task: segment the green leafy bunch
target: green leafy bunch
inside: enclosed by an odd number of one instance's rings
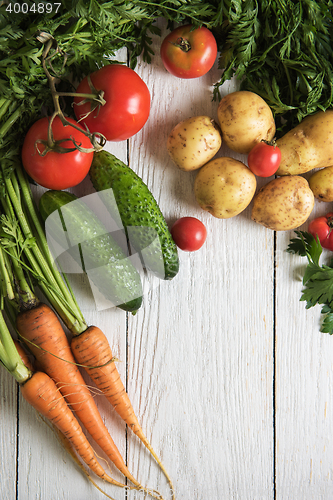
[[[278,122],[279,134],[286,127],[290,128],[305,116],[332,106],[333,28],[333,0],[318,1],[308,0],[146,0],[61,0],[59,8],[47,13],[48,0],[39,0],[38,4],[45,5],[45,13],[36,13],[34,0],[25,0],[29,12],[14,12],[10,7],[24,2],[1,0],[0,7],[0,154],[7,172],[16,161],[23,138],[28,128],[42,113],[46,114],[53,105],[48,83],[41,64],[43,46],[39,34],[47,33],[56,39],[51,61],[53,73],[59,78],[58,88],[60,92],[73,91],[71,81],[77,81],[108,62],[120,48],[127,48],[129,65],[134,69],[139,55],[149,64],[153,58],[152,36],[160,33],[155,21],[162,17],[166,19],[170,30],[175,24],[192,23],[195,27],[205,25],[214,32],[220,52],[219,65],[222,75],[214,89],[214,99],[220,98],[220,86],[234,75],[241,80],[241,88],[252,91],[262,96],[272,109]],[[72,110],[67,106],[69,115]]]
[[[241,81],[239,88],[257,93],[269,104],[278,120],[278,126],[281,132],[294,126],[306,116],[320,110],[325,110],[332,106],[333,90],[333,28],[332,24],[333,12],[332,0],[319,1],[307,0],[227,0],[220,2],[220,16],[216,29],[220,52],[219,66],[223,71],[222,79],[215,85],[214,97],[218,99],[221,85],[234,75]]]
[[[321,312],[324,315],[321,327],[321,332],[326,333],[333,334],[333,258],[329,265],[320,265],[320,258],[322,254],[322,248],[318,238],[316,238],[306,231],[296,231],[296,238],[292,238],[286,250],[290,253],[308,257],[308,263],[303,278],[303,283],[304,287],[300,300],[306,302],[306,309],[311,308],[318,304],[322,306]]]
[[[204,23],[208,24],[215,10],[207,3],[196,0],[147,1],[129,0],[61,0],[61,5],[48,14],[46,7],[51,4],[46,0],[39,0],[38,5],[45,5],[45,12],[36,12],[34,0],[26,0],[24,4],[29,8],[14,11],[14,5],[22,3],[11,0],[0,1],[0,156],[1,160],[0,179],[0,195],[3,184],[3,175],[9,175],[13,166],[18,160],[20,147],[27,130],[41,115],[52,111],[53,102],[47,79],[42,67],[43,37],[45,33],[54,38],[55,42],[49,63],[55,76],[59,77],[58,90],[62,92],[73,91],[71,81],[78,81],[88,74],[109,62],[119,49],[124,47],[128,49],[130,66],[134,68],[138,57],[141,53],[145,61],[150,62],[152,53],[152,34],[160,32],[154,24],[158,17],[164,16],[170,23],[191,22],[196,25]],[[64,103],[65,109],[71,114],[71,108]]]

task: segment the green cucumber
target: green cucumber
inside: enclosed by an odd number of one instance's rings
[[[109,152],[103,150],[94,154],[93,161],[89,173],[92,183],[113,218],[121,228],[122,225],[131,244],[140,255],[146,268],[160,278],[169,280],[175,277],[179,270],[179,261],[177,247],[173,240],[164,217],[157,203],[149,189],[139,176],[129,167]]]
[[[39,204],[39,211],[46,224],[46,232],[48,236],[52,236],[53,240],[59,243],[64,242],[60,247],[67,251],[88,276],[106,299],[111,301],[114,305],[126,311],[134,312],[138,310],[142,303],[142,287],[140,275],[129,259],[93,211],[85,204],[83,200],[68,192],[49,190],[42,195]],[[56,211],[60,216],[48,217]]]

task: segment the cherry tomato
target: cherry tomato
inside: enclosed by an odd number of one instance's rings
[[[192,25],[186,25],[177,28],[167,35],[163,40],[160,51],[162,61],[166,69],[174,76],[185,79],[200,77],[206,74],[212,67],[216,59],[217,53],[217,43],[211,31],[204,27],[192,29]]]
[[[322,247],[333,251],[333,213],[328,213],[324,216],[318,217],[310,222],[308,229],[309,233],[313,235],[314,237],[318,236],[320,242]]]
[[[171,229],[171,233],[172,237],[176,244],[181,250],[186,251],[195,251],[201,248],[206,240],[207,232],[205,225],[201,221],[196,218],[192,217],[184,217],[177,220],[173,225]]]
[[[77,119],[82,123],[86,125],[91,132],[98,132],[104,135],[108,141],[120,141],[128,139],[137,133],[144,125],[149,117],[150,109],[150,94],[147,86],[137,73],[131,69],[123,65],[117,64],[111,64],[105,66],[93,73],[89,75],[93,87],[99,92],[104,92],[103,97],[105,104],[94,107],[96,105],[84,97],[74,97],[74,111]],[[87,76],[79,84],[76,92],[90,95],[95,92],[89,85],[89,80]]]
[[[55,150],[50,150],[43,157],[40,153],[44,153],[46,145],[38,141],[47,141],[49,122],[50,118],[44,117],[35,122],[28,131],[22,147],[22,159],[23,167],[32,179],[42,186],[50,189],[61,190],[76,186],[85,178],[89,171],[93,157],[93,152],[83,152],[76,149],[71,152],[66,152],[62,153]],[[58,145],[62,148],[75,148],[74,141],[83,148],[91,149],[92,145],[89,138],[84,134],[70,125],[63,125],[59,117],[57,115],[52,123],[52,131],[54,141],[61,141]],[[72,119],[66,118],[69,122],[83,128]]]
[[[248,155],[247,159],[250,170],[256,175],[262,177],[268,177],[274,175],[278,168],[280,164],[281,160],[281,152],[278,146],[272,142],[261,141],[254,146]]]

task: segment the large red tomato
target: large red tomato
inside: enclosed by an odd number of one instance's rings
[[[49,121],[49,117],[44,117],[34,123],[28,131],[25,137],[22,149],[22,159],[23,167],[32,179],[42,186],[50,189],[61,190],[76,186],[85,178],[89,171],[93,157],[93,152],[83,152],[76,149],[74,151],[61,153],[54,150],[49,150],[44,156],[40,155],[45,151],[45,146],[41,141],[47,141]],[[70,125],[63,125],[58,115],[53,121],[52,126],[53,141],[62,141],[57,144],[62,148],[73,149],[75,146],[74,142],[84,148],[91,149],[92,145],[89,138],[84,134]],[[81,128],[72,118],[66,118],[69,122],[75,124]]]
[[[94,107],[94,103],[79,96],[74,98],[74,111],[76,116],[79,121],[87,126],[90,132],[100,133],[104,135],[108,141],[120,141],[128,139],[139,131],[144,125],[149,117],[150,109],[150,94],[147,86],[137,73],[131,69],[123,65],[117,64],[110,64],[89,75],[93,87],[98,91],[104,91],[104,96],[105,104]],[[90,88],[87,76],[80,83],[76,92],[91,95],[94,91]]]
[[[162,61],[166,69],[172,74],[177,77],[185,79],[200,77],[206,74],[212,67],[216,59],[217,53],[217,44],[214,36],[208,29],[204,27],[192,29],[192,25],[186,25],[177,28],[167,35],[162,43],[160,51]]]

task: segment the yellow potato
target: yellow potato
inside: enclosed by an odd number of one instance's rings
[[[215,217],[224,219],[234,217],[244,210],[250,203],[255,193],[256,187],[256,178],[246,165],[239,161],[228,157],[220,157],[209,162],[201,168],[196,177],[194,185],[194,191],[196,199],[201,208],[209,212]]]
[[[288,176],[274,179],[262,187],[254,198],[251,217],[256,222],[270,229],[277,231],[289,230],[294,229],[302,225],[308,218],[314,206],[314,196],[306,179],[300,176]]]
[[[315,168],[329,167],[333,165],[333,110],[321,111],[313,115],[304,118],[301,123],[277,140],[277,144],[281,151],[281,162],[276,174],[279,175],[298,175],[309,171]]]
[[[272,111],[264,100],[257,94],[247,91],[237,91],[224,96],[218,105],[218,119],[221,129],[223,142],[233,151],[244,154],[248,154],[255,144],[263,140],[269,141],[273,139],[275,135],[276,129]]]
[[[198,169],[214,157],[220,148],[222,143],[221,135],[217,125],[214,120],[207,116],[196,116],[183,121],[174,127],[169,136],[167,142],[167,149],[174,163],[181,169],[187,171]]]
[[[314,196],[318,199],[325,202],[333,202],[333,166],[330,167],[327,167],[313,173],[309,179],[309,183],[310,187],[313,192]]]

